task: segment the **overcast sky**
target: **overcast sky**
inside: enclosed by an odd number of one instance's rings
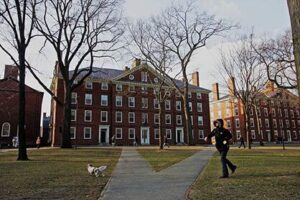
[[[200,85],[210,90],[212,83],[219,82],[214,75],[218,64],[217,55],[220,47],[225,46],[235,41],[242,34],[249,34],[254,27],[255,36],[260,37],[267,36],[272,38],[290,28],[290,24],[286,0],[201,0],[194,0],[200,12],[204,11],[210,14],[214,14],[218,17],[224,18],[240,25],[241,29],[231,32],[228,37],[217,40],[208,41],[207,46],[199,51],[197,53],[192,60],[190,72],[198,70],[200,74]],[[161,10],[167,7],[174,1],[170,0],[124,0],[124,15],[131,20],[142,18],[146,18],[152,15],[158,14]],[[30,47],[29,57],[33,65],[37,67],[41,73],[40,75],[45,83],[50,85],[55,61],[55,56],[51,51],[45,50],[43,54],[37,55],[38,49],[40,45],[41,41],[37,41]],[[126,65],[131,66],[130,62],[131,58],[126,58],[116,63],[106,63],[102,66],[121,69]],[[5,64],[13,64],[4,53],[0,51],[0,77],[3,77]],[[33,78],[27,72],[26,84],[40,91],[44,91]],[[42,112],[50,113],[50,95],[44,92],[44,96]],[[184,0],[178,2],[184,2]]]

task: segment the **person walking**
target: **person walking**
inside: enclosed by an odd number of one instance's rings
[[[168,146],[168,149],[170,147],[168,141],[166,134],[164,137],[164,142],[163,146]]]
[[[38,149],[40,148],[41,139],[39,135],[36,140],[36,144]]]
[[[218,119],[216,120],[215,120],[213,124],[214,124],[215,128],[206,138],[205,136],[205,141],[206,141],[214,136],[216,141],[216,145],[215,143],[216,148],[219,152],[221,157],[222,169],[222,176],[219,178],[228,178],[229,176],[227,165],[231,170],[233,174],[237,168],[237,166],[230,162],[226,157],[229,150],[229,140],[233,139],[232,138],[232,135],[228,129],[226,129],[223,127],[224,123],[222,119]]]
[[[238,148],[240,148],[243,144],[244,149],[245,147],[245,145],[243,137],[241,135],[240,140],[240,144]]]
[[[112,145],[113,146],[115,146],[116,142],[116,138],[114,134],[111,139]]]

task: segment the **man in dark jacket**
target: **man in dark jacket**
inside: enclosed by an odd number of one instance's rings
[[[205,139],[206,142],[208,138],[209,139],[214,136],[215,138],[216,143],[216,147],[219,152],[221,157],[222,169],[223,175],[219,178],[228,178],[229,175],[227,165],[231,170],[233,174],[238,166],[233,165],[226,157],[229,150],[229,140],[232,139],[232,135],[228,130],[223,127],[223,121],[222,119],[218,119],[214,121],[214,124],[215,128]]]

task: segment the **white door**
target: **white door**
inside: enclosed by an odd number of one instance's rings
[[[183,128],[176,128],[176,143],[184,143],[184,139]]]
[[[99,126],[99,144],[109,144],[109,126]]]
[[[288,138],[288,142],[292,142],[291,132],[288,130],[287,133],[287,138],[288,136],[287,140]]]
[[[150,136],[149,131],[149,127],[141,127],[141,135],[140,140],[141,138],[141,144],[150,144],[150,138],[149,138]]]
[[[267,133],[268,141],[269,142],[271,142],[271,133],[268,129],[266,132]]]

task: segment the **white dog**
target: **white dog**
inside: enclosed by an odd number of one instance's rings
[[[99,168],[92,166],[94,165],[88,164],[87,169],[90,175],[96,175],[94,176],[99,177],[100,175],[104,176],[104,173],[102,173],[106,170],[107,166],[103,166],[97,167]]]

